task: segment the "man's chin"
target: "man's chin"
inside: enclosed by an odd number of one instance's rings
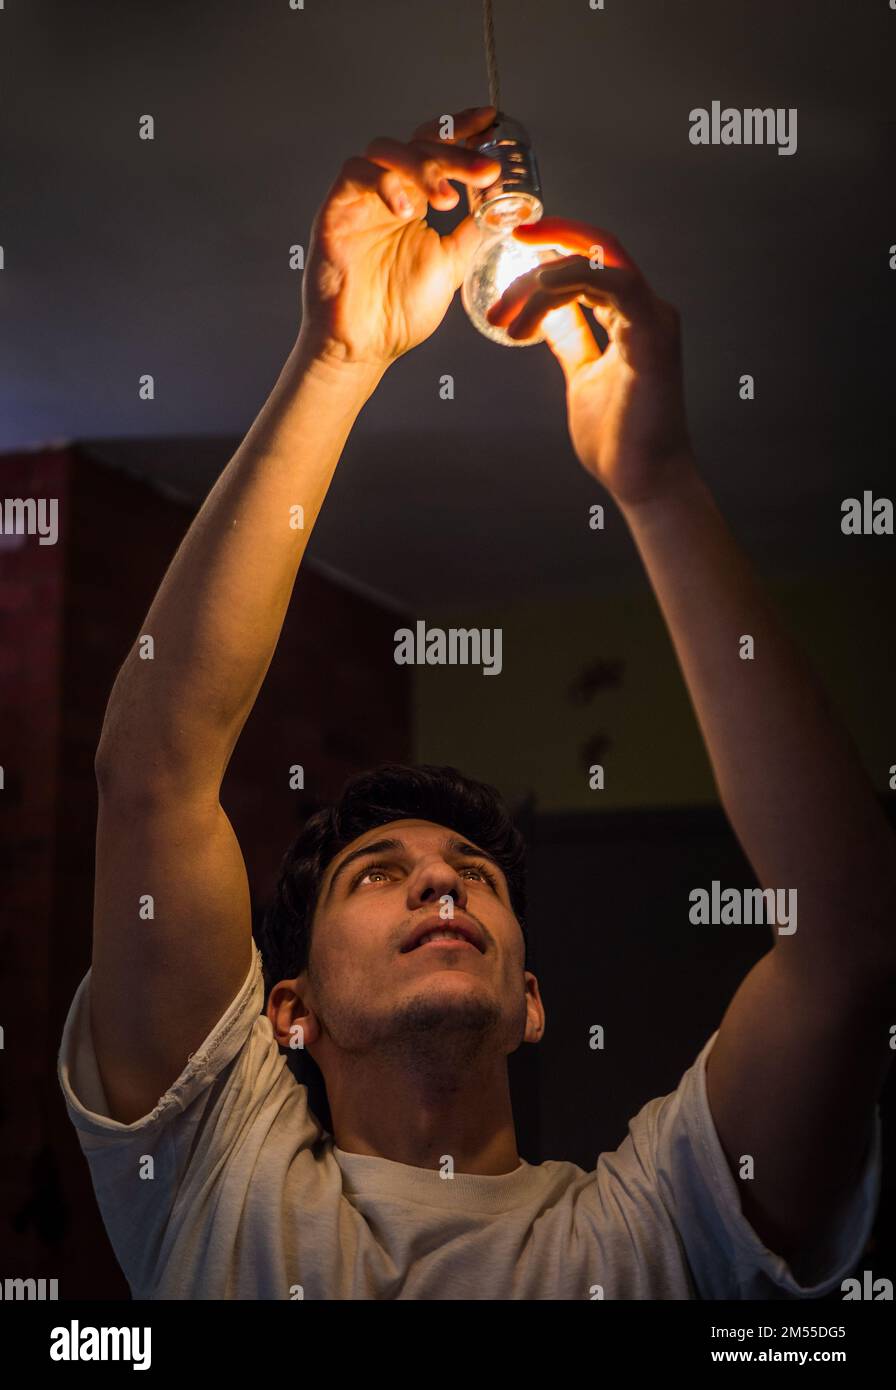
[[[442,971],[421,982],[398,1002],[392,1016],[393,1029],[398,1033],[406,1032],[463,1031],[472,1034],[485,1034],[501,1024],[501,1011],[497,1002],[481,981],[466,973],[455,971]]]

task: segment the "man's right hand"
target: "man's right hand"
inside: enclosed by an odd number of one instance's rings
[[[488,128],[496,115],[494,107],[468,109],[454,116],[454,139],[440,139],[441,117],[417,128],[409,144],[382,137],[370,142],[363,156],[348,158],[315,218],[303,284],[303,316],[299,339],[314,355],[336,363],[355,363],[381,370],[432,334],[442,320],[480,239],[474,218],[468,215],[452,233],[442,237],[424,221],[428,204],[443,212],[455,207],[460,196],[447,179],[485,188],[498,177],[501,165],[458,143]]]

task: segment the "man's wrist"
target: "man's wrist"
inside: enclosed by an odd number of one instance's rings
[[[354,400],[360,405],[372,395],[387,369],[388,364],[354,362],[340,359],[309,335],[300,331],[289,357],[287,366],[297,379],[307,377],[344,396],[349,400]]]
[[[703,505],[712,499],[707,485],[699,473],[693,453],[686,451],[667,462],[663,469],[662,477],[652,489],[636,500],[614,497],[629,526],[650,526],[663,523],[666,519],[696,505]]]

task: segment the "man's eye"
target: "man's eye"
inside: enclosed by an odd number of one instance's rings
[[[484,864],[469,864],[462,866],[461,873],[471,871],[478,874],[482,878],[493,888],[497,890],[497,883],[495,877]],[[374,864],[360,871],[352,881],[352,887],[357,886],[362,880],[370,875],[377,874],[385,876],[387,866],[380,864]]]
[[[497,886],[496,879],[489,869],[484,864],[471,864],[463,867],[472,870],[477,873],[495,889]]]
[[[361,880],[371,874],[378,873],[385,874],[385,868],[381,865],[372,865],[362,870],[356,875],[352,881],[352,887],[356,886]]]

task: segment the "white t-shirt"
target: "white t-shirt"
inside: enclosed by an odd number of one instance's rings
[[[260,955],[254,945],[251,969],[238,996],[152,1112],[129,1125],[110,1119],[93,1049],[89,1017],[89,971],[69,1007],[57,1067],[67,1107],[87,1159],[106,1230],[135,1299],[726,1299],[817,1297],[838,1288],[860,1259],[874,1221],[881,1181],[880,1111],[861,1179],[828,1235],[799,1261],[803,1284],[784,1260],[766,1248],[742,1215],[735,1182],[717,1137],[707,1102],[704,1065],[717,1033],[711,1036],[672,1094],[649,1101],[631,1122],[618,1149],[600,1154],[593,1172],[566,1161],[522,1162],[513,1173],[495,1176],[440,1172],[340,1150],[308,1109],[307,1088],[294,1079],[262,1008],[264,994]]]

